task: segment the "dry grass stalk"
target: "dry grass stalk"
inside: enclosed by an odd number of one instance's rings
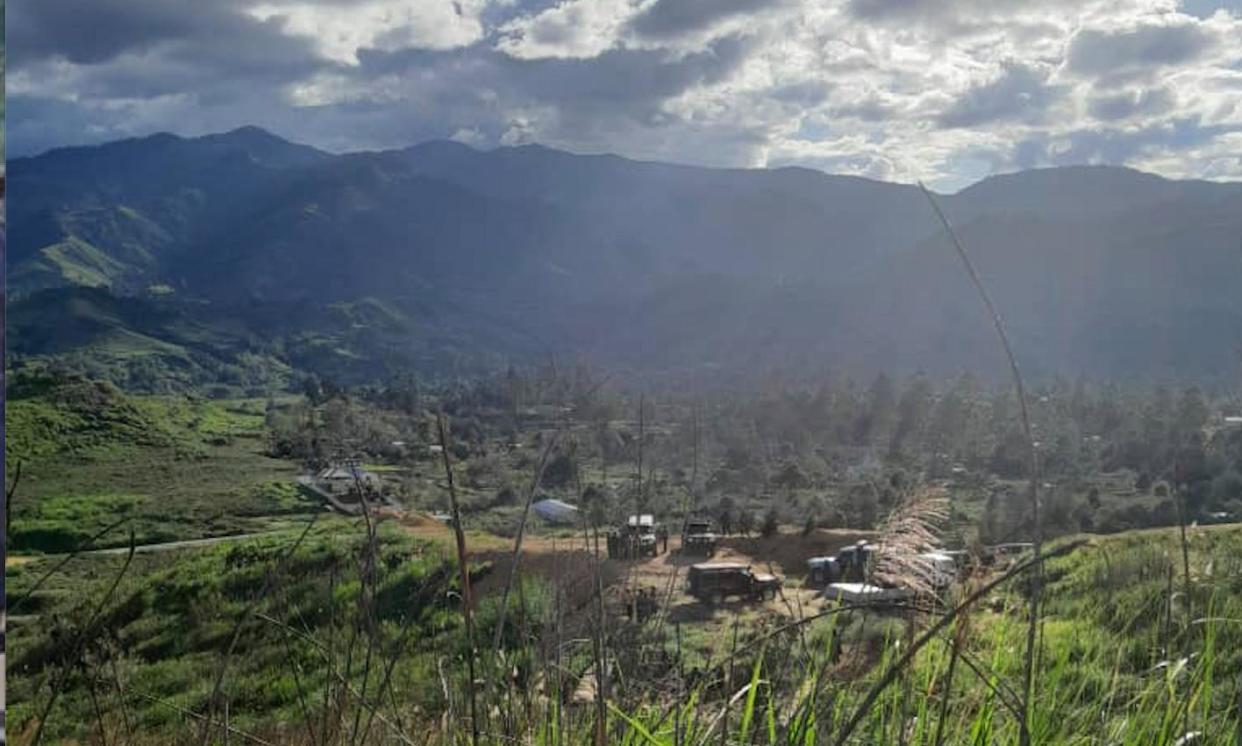
[[[107,590],[83,625],[75,639],[70,654],[52,685],[48,700],[38,716],[36,731],[30,743],[36,746],[41,743],[48,718],[65,686],[70,674],[82,661],[88,639],[106,607],[132,563],[136,548],[134,533],[131,527],[129,538],[129,549],[124,563]]]
[[[550,454],[558,440],[558,435],[554,434],[549,439],[537,463],[528,488],[522,514],[519,523],[506,582],[502,591],[493,642],[492,658],[494,662],[499,660],[503,632],[505,625],[509,596],[517,576],[521,555],[522,544],[534,497],[541,483]]]
[[[200,744],[206,744],[211,732],[211,726],[214,721],[214,709],[217,705],[232,656],[240,640],[245,623],[250,619],[260,604],[268,598],[278,577],[282,576],[287,562],[300,547],[318,519],[317,515],[309,521],[292,546],[278,561],[276,567],[266,578],[262,589],[248,605],[236,621],[230,634],[230,642],[221,659],[211,694],[208,699],[206,712],[199,738]]]
[[[1023,433],[1028,449],[1029,486],[1028,494],[1033,526],[1033,548],[1036,558],[1042,555],[1043,533],[1042,515],[1039,502],[1039,457],[1028,407],[1024,381],[1004,323],[977,271],[954,229],[931,192],[920,182],[919,186],[946,232],[974,287],[990,317],[1000,345],[1007,359],[1018,404]],[[1035,567],[1029,605],[1029,614],[1024,661],[1024,680],[1019,740],[1020,746],[1028,746],[1031,740],[1029,725],[1030,702],[1033,695],[1036,644],[1043,584],[1043,565]]]
[[[471,723],[471,744],[478,745],[479,729],[475,689],[476,685],[475,656],[476,658],[472,599],[466,543],[449,455],[446,430],[443,414],[437,414],[437,429],[448,488],[458,564],[462,587],[463,613],[466,631],[468,652],[467,656],[469,681],[468,686]]]
[[[1086,544],[1085,539],[1066,543],[1046,553],[1034,556],[1030,559],[1015,566],[983,585],[968,596],[955,607],[940,617],[891,665],[867,694],[845,723],[835,742],[839,746],[844,746],[883,692],[911,662],[920,650],[932,639],[955,621],[958,616],[971,608],[994,589],[1050,559],[1065,555]]]
[[[884,584],[912,589],[917,595],[933,595],[936,590],[938,569],[931,560],[921,555],[938,548],[940,527],[949,517],[948,500],[943,491],[920,489],[912,492],[891,514],[880,531],[879,547],[873,572],[874,579]]]

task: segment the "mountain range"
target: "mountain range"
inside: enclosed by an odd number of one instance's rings
[[[348,380],[378,379],[408,370],[440,374],[552,359],[582,359],[621,373],[711,386],[776,371],[907,372],[1004,374],[989,322],[936,216],[919,188],[800,168],[717,169],[635,161],[611,155],[578,155],[532,145],[482,151],[445,140],[398,150],[331,154],[246,126],[227,133],[189,139],[167,134],[53,151],[8,163],[9,352],[15,362],[49,358],[106,369],[137,388],[217,379],[251,385],[302,371]],[[1083,165],[992,176],[955,194],[937,196],[1006,320],[1022,367],[1030,374],[1236,384],[1242,347],[1242,183],[1171,180],[1124,168]]]

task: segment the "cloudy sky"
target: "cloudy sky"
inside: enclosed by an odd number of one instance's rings
[[[431,138],[452,138],[481,147],[533,142],[584,152],[613,152],[639,158],[725,166],[799,165],[901,181],[922,179],[951,190],[995,171],[1068,163],[1125,164],[1175,177],[1242,179],[1242,0],[90,0],[18,0],[7,7],[9,155],[166,130],[190,136],[255,123],[289,138],[335,151],[403,146]]]

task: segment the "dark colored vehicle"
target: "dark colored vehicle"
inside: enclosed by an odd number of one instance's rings
[[[985,549],[984,559],[988,564],[1006,566],[1012,563],[1021,556],[1033,550],[1033,543],[1015,542],[996,545]]]
[[[686,524],[682,539],[682,552],[688,554],[700,554],[710,557],[714,555],[717,547],[718,536],[714,530],[714,526],[710,520],[698,519],[692,519]]]
[[[817,584],[840,582],[862,582],[867,579],[869,565],[872,561],[876,550],[875,545],[863,541],[842,549],[835,557],[815,557],[808,560],[808,568],[811,582]]]
[[[781,580],[772,574],[754,572],[749,566],[738,563],[702,563],[691,566],[688,576],[688,590],[691,595],[703,601],[715,604],[720,603],[730,596],[736,596],[750,600],[759,601],[765,598],[775,598],[781,587]]]

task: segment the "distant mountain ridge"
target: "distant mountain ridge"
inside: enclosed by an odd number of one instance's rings
[[[62,334],[34,317],[33,309],[80,299],[75,288],[95,287],[123,303],[154,303],[212,332],[220,361],[257,349],[281,363],[355,379],[386,375],[405,366],[437,368],[578,355],[618,370],[698,381],[776,370],[926,370],[933,373],[999,369],[988,326],[925,199],[915,187],[801,169],[715,169],[634,161],[611,155],[576,155],[536,145],[481,151],[446,140],[396,150],[335,155],[293,143],[253,126],[225,133],[194,138],[162,134],[12,160],[8,167],[11,312],[20,323],[9,346],[20,356],[96,354],[94,337],[80,333],[54,349],[32,338]],[[996,175],[940,200],[978,264],[1012,329],[1024,366],[1034,374],[1236,381],[1242,332],[1242,184],[1170,180],[1120,167],[1082,166]],[[386,310],[317,330],[341,306]],[[116,326],[136,332],[124,314],[111,314]],[[297,306],[302,320],[271,318]],[[168,354],[147,344],[138,358]],[[160,329],[145,329],[143,338],[166,340]],[[370,328],[380,317],[401,322]]]

